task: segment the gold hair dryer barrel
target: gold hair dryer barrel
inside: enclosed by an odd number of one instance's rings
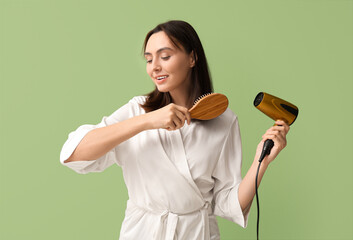
[[[293,124],[297,117],[299,111],[297,107],[294,105],[284,100],[264,92],[259,92],[255,98],[254,102],[254,106],[261,111],[274,120],[283,120],[289,125]]]

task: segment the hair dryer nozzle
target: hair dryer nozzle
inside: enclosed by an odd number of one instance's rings
[[[261,111],[274,120],[283,120],[289,125],[293,124],[297,117],[299,111],[297,107],[294,105],[284,100],[264,92],[259,92],[255,98],[254,102],[254,106]]]

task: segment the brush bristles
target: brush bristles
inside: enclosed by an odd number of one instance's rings
[[[194,105],[198,103],[196,102],[199,102],[202,98],[211,94],[213,93],[207,93],[205,94],[204,94],[200,96],[194,101]]]

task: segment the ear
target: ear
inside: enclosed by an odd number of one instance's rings
[[[190,68],[194,67],[196,63],[197,59],[197,57],[195,53],[193,52],[195,51],[191,51],[190,56],[189,54],[190,64]]]

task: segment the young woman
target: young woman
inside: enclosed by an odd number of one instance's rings
[[[115,163],[122,167],[125,182],[129,196],[125,217],[121,228],[120,239],[164,239],[171,240],[180,239],[197,240],[220,239],[216,215],[228,219],[246,228],[249,211],[255,192],[255,176],[262,147],[265,139],[272,139],[275,144],[270,154],[263,161],[259,174],[259,182],[270,163],[286,145],[286,135],[289,129],[288,125],[281,121],[276,121],[279,126],[273,126],[263,135],[263,139],[258,145],[253,163],[245,177],[241,179],[241,165],[242,159],[240,134],[237,117],[229,108],[217,118],[206,121],[193,121],[188,111],[196,98],[205,93],[212,92],[212,87],[205,55],[200,41],[194,29],[188,23],[181,21],[170,21],[159,25],[147,34],[144,44],[147,72],[156,86],[155,90],[146,96],[135,97],[108,117],[104,117],[98,125],[83,125],[70,134],[61,152],[60,159],[62,163],[79,173],[100,172]]]

